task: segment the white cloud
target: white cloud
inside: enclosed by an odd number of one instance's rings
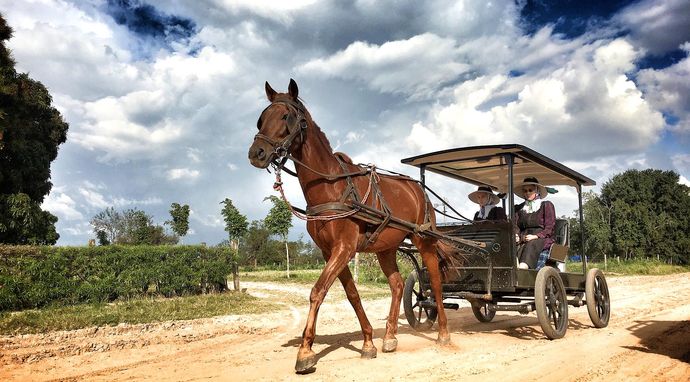
[[[85,202],[90,206],[98,208],[108,208],[111,204],[105,200],[105,197],[101,194],[91,189],[84,188],[79,186],[78,190],[79,194],[81,194]]]
[[[657,139],[664,125],[663,116],[644,100],[640,91],[626,75],[636,54],[631,45],[621,38],[600,46],[592,45],[584,46],[573,52],[566,67],[553,69],[545,75],[529,75],[513,78],[500,75],[482,77],[456,85],[453,103],[432,109],[429,122],[415,123],[406,141],[418,151],[428,151],[457,146],[515,142],[560,152],[565,159],[575,156],[603,156],[644,149]],[[503,101],[497,96],[509,91],[515,91],[515,100]]]
[[[187,168],[175,168],[167,171],[167,176],[168,180],[192,180],[197,178],[201,173],[197,170],[191,170]]]
[[[162,200],[158,197],[151,197],[141,200],[132,199],[118,198],[114,198],[112,203],[116,206],[128,206],[132,205],[136,206],[140,206],[157,205],[162,204]]]
[[[427,33],[404,40],[392,41],[379,45],[358,41],[351,44],[344,50],[340,51],[329,57],[311,60],[298,68],[298,73],[360,80],[371,88],[382,92],[406,94],[420,96],[427,96],[442,83],[455,78],[469,69],[469,65],[462,63],[454,40]],[[420,67],[434,69],[420,71]]]
[[[667,112],[679,119],[671,128],[673,130],[677,132],[690,135],[690,41],[682,46],[687,54],[685,58],[670,66],[662,69],[646,69],[639,72],[638,79],[641,88],[644,90],[645,96],[649,102],[659,109]]]
[[[661,54],[678,48],[680,44],[690,41],[690,29],[687,24],[690,19],[690,3],[686,0],[642,0],[631,5],[614,17],[615,20],[631,31],[631,36],[636,44],[653,54]]]
[[[58,216],[59,219],[72,220],[79,220],[84,218],[84,215],[76,209],[76,203],[70,196],[62,192],[52,192],[47,196],[42,205],[41,208],[50,212]]]

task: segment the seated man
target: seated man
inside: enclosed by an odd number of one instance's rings
[[[480,207],[479,211],[475,213],[473,220],[475,222],[489,220],[508,220],[505,211],[502,207],[496,206],[500,199],[492,191],[488,186],[480,186],[477,190],[469,194],[468,198],[475,203],[477,203]]]

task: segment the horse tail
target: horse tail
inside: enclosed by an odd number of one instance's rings
[[[453,262],[453,253],[455,252],[455,248],[453,246],[442,240],[437,240],[436,245],[437,254],[439,259],[438,265],[442,280],[443,281],[447,280],[450,272],[450,266]]]

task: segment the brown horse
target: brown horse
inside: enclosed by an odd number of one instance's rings
[[[324,220],[307,220],[307,230],[325,258],[326,264],[310,295],[310,307],[295,368],[298,373],[311,372],[317,361],[316,355],[312,350],[318,311],[332,283],[338,277],[361,325],[363,336],[362,358],[375,358],[377,350],[372,341],[372,328],[362,307],[358,292],[347,264],[357,251],[375,253],[392,290],[392,299],[382,348],[384,352],[393,352],[397,346],[397,325],[403,288],[403,281],[396,263],[396,251],[405,238],[409,238],[419,251],[429,273],[438,312],[439,333],[437,343],[444,345],[451,342],[441,296],[441,277],[438,264],[436,239],[389,226],[381,226],[372,238],[372,224],[353,216],[337,217],[336,207],[358,195],[368,194],[373,175],[376,181],[378,198],[370,198],[369,205],[377,209],[385,209],[394,217],[414,224],[435,227],[435,218],[432,207],[420,185],[409,177],[381,175],[353,164],[342,154],[333,152],[327,138],[316,124],[298,97],[298,86],[291,78],[288,93],[277,93],[266,81],[265,90],[270,104],[262,113],[257,123],[258,131],[248,153],[251,164],[258,168],[266,168],[277,160],[288,157],[294,160],[298,178],[308,207]]]

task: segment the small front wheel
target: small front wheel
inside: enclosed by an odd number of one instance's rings
[[[491,322],[495,316],[496,312],[495,310],[489,310],[489,303],[480,303],[477,305],[472,304],[472,311],[477,320],[481,322],[486,323]]]
[[[568,322],[568,309],[567,298],[564,285],[559,273],[552,267],[544,267],[538,272],[535,283],[535,306],[538,320],[546,336],[550,339],[555,339],[562,338],[566,333]]]
[[[426,307],[424,303],[429,300],[433,300],[430,297],[430,286],[423,287],[418,275],[416,271],[412,271],[405,282],[403,296],[403,306],[406,318],[411,327],[417,330],[423,330],[431,328],[436,319],[438,313],[436,308]]]
[[[594,268],[588,272],[586,279],[585,288],[586,302],[589,315],[593,325],[597,328],[602,328],[608,325],[610,314],[610,299],[607,284],[603,274],[600,269]]]

